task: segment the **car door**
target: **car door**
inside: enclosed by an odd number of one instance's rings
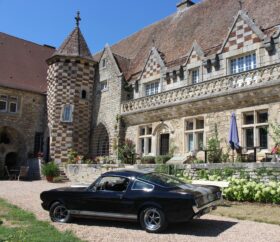
[[[127,206],[129,202],[126,195],[127,188],[129,184],[130,180],[126,177],[114,176],[103,176],[99,181],[92,190],[92,196],[88,197],[86,202],[88,206],[86,206],[90,211],[94,212],[115,213],[126,213],[127,209]]]

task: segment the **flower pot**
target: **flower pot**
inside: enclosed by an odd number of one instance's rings
[[[46,180],[49,182],[53,182],[53,178],[55,177],[50,176],[46,176]]]

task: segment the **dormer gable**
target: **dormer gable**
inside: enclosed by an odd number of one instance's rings
[[[233,50],[242,48],[249,45],[263,41],[264,41],[268,38],[247,14],[242,10],[240,10],[235,18],[233,23],[229,30],[229,31],[221,48],[218,53],[224,53]]]
[[[99,63],[99,69],[101,73],[104,69],[108,70],[108,68],[112,68],[108,71],[111,73],[115,73],[115,75],[120,76],[122,75],[122,73],[111,50],[110,46],[107,44],[106,44],[102,53],[101,56]]]
[[[150,52],[148,56],[147,60],[145,64],[142,72],[140,76],[140,80],[150,81],[158,79],[161,77],[161,69],[165,67],[165,64],[158,50],[154,47],[153,47]]]
[[[202,49],[196,41],[195,40],[192,46],[187,55],[187,59],[185,65],[198,63],[199,62],[203,61],[203,59],[205,55]]]

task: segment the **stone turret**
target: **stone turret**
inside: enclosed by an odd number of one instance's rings
[[[92,115],[94,74],[95,74],[95,63],[92,58],[90,51],[79,27],[79,11],[76,20],[76,26],[60,47],[47,62],[49,64],[47,82],[48,86],[47,95],[48,119],[48,125],[50,133],[50,157],[57,162],[66,161],[69,150],[72,149],[85,156],[89,154],[89,147],[90,131]]]

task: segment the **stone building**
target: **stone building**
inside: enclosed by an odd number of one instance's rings
[[[56,51],[48,47],[39,47],[46,51],[46,57],[42,54],[40,58],[48,59],[48,76],[44,65],[44,73],[38,70],[42,75],[36,86],[40,83],[48,84],[47,95],[47,112],[45,108],[45,90],[33,92],[42,102],[32,114],[37,113],[34,121],[29,120],[28,124],[33,128],[28,140],[33,140],[36,132],[45,132],[44,139],[50,137],[50,157],[58,162],[66,160],[69,149],[77,150],[81,155],[92,157],[101,156],[116,156],[115,146],[126,138],[132,140],[136,145],[137,152],[143,156],[150,155],[154,156],[167,154],[172,149],[177,157],[205,149],[208,139],[212,137],[216,123],[222,144],[226,149],[229,130],[231,113],[236,112],[241,147],[246,148],[244,152],[250,151],[254,147],[258,147],[260,157],[271,150],[274,144],[266,129],[270,122],[280,122],[280,14],[280,5],[278,0],[236,1],[212,0],[204,0],[197,4],[189,0],[184,0],[177,4],[177,12],[168,17],[145,28],[112,46],[106,45],[103,51],[92,56],[79,28],[80,19],[77,15],[77,26]],[[0,78],[0,94],[9,97],[8,90],[20,92],[24,81],[14,79],[14,90],[9,84],[6,92],[5,86],[11,80]],[[0,131],[9,125],[1,120],[10,119],[10,114],[0,110]],[[18,125],[17,129],[20,133],[25,129]],[[0,139],[0,152],[4,142]],[[35,131],[33,123],[39,125]]]
[[[11,167],[24,163],[29,159],[39,152],[48,153],[48,135],[46,117],[46,94],[47,88],[46,81],[48,65],[44,61],[51,56],[55,49],[49,46],[43,46],[2,33],[0,33],[0,126],[0,177],[3,173],[4,165]]]

